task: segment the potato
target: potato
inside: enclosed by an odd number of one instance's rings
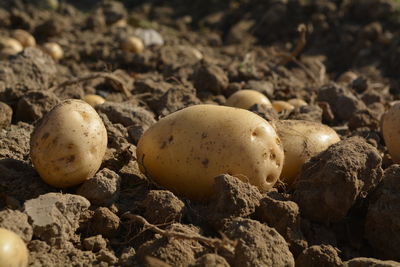
[[[270,101],[266,96],[259,92],[254,90],[240,90],[231,95],[227,100],[225,104],[227,106],[235,107],[244,109],[248,109],[252,106],[256,104],[271,106],[271,102]]]
[[[135,53],[142,53],[144,49],[144,45],[142,40],[140,38],[133,36],[131,36],[127,38],[122,42],[121,46],[124,51]]]
[[[275,126],[284,148],[285,158],[283,168],[280,179],[287,185],[291,185],[295,180],[301,169],[302,165],[312,157],[327,149],[331,145],[340,141],[340,138],[334,130],[328,126],[315,122],[299,120],[283,120],[274,122]]]
[[[24,242],[20,237],[20,236],[13,232],[4,228],[0,228],[0,267],[23,267],[28,266],[28,251],[26,246]]]
[[[298,98],[294,98],[287,101],[287,102],[296,108],[304,106],[307,106],[308,105],[307,102],[306,102],[303,100]]]
[[[275,111],[279,112],[286,111],[284,110],[290,111],[294,109],[294,106],[285,101],[273,101],[272,104],[273,109],[275,109]]]
[[[24,30],[20,29],[16,29],[18,30],[14,30],[12,34],[15,39],[20,42],[23,47],[29,47],[34,46],[36,45],[36,41],[34,37],[28,32]]]
[[[272,126],[262,118],[255,114],[243,109],[213,105],[195,105],[173,113],[161,119],[147,130],[140,139],[137,146],[137,158],[141,171],[157,183],[177,194],[185,196],[193,200],[206,200],[214,191],[214,177],[221,174],[228,173],[252,184],[263,190],[270,190],[279,177],[283,163],[283,151],[280,140]]]
[[[22,51],[23,49],[23,47],[20,42],[13,38],[5,37],[0,37],[0,58],[3,59],[4,59],[11,55],[14,55]]]
[[[48,113],[43,117],[32,133],[30,143],[30,155],[35,168],[46,183],[55,187],[62,188],[78,185],[95,174],[100,166],[107,147],[107,133],[104,125],[97,113],[90,105],[83,101],[79,100],[66,100],[57,105]]]
[[[395,103],[382,117],[381,129],[384,140],[389,153],[392,159],[396,163],[400,163],[400,138],[399,140],[400,134],[400,103]]]
[[[59,44],[53,42],[49,42],[44,44],[43,44],[42,48],[44,52],[51,56],[56,61],[61,59],[62,57],[63,59],[64,54],[63,50]]]
[[[93,94],[89,94],[84,96],[83,100],[93,107],[97,106],[95,105],[103,104],[105,101],[106,100],[102,97],[98,95]]]

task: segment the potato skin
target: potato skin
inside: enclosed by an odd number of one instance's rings
[[[49,113],[44,116],[31,135],[30,146],[30,155],[35,168],[46,183],[55,187],[62,188],[78,185],[95,174],[100,166],[107,147],[107,133],[104,125],[97,113],[90,105],[83,101],[79,100],[66,100],[55,106]]]
[[[381,126],[382,130],[382,134],[387,148],[390,155],[392,159],[395,163],[400,163],[400,139],[399,141],[400,133],[400,103],[395,103],[383,116]]]
[[[279,138],[274,129],[267,121],[255,114],[243,109],[212,105],[195,105],[173,113],[161,119],[147,130],[138,142],[137,151],[137,158],[141,171],[157,183],[177,194],[185,196],[193,200],[206,200],[214,191],[214,177],[224,173],[228,173],[252,184],[263,190],[270,190],[280,176],[283,163],[283,150]]]
[[[300,171],[303,164],[312,157],[327,149],[331,145],[340,141],[340,138],[334,130],[323,124],[315,122],[300,120],[282,120],[274,122],[277,132],[282,142],[284,148],[285,158],[280,180],[287,185],[292,185]]]
[[[273,101],[272,104],[273,109],[278,112],[282,112],[282,111],[286,110],[290,111],[294,109],[295,107],[291,104],[285,101]]]
[[[227,106],[235,107],[244,109],[248,109],[252,106],[256,104],[262,105],[271,106],[271,102],[270,101],[266,96],[259,92],[255,90],[251,90],[245,89],[247,90],[241,90],[236,92],[230,96],[227,100],[225,104]]]

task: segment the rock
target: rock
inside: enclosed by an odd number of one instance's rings
[[[64,242],[69,241],[74,238],[76,230],[79,226],[80,213],[89,208],[90,202],[83,197],[70,194],[52,193],[48,193],[38,197],[38,198],[26,201],[24,205],[24,211],[28,216],[33,228],[33,235],[51,245],[61,246]]]
[[[151,190],[147,195],[142,204],[145,210],[144,216],[150,223],[155,224],[163,224],[173,222],[179,222],[183,215],[185,206],[183,202],[172,193],[172,192],[164,190]]]
[[[112,212],[107,208],[103,207],[99,207],[101,208],[96,209],[93,217],[91,221],[92,221],[92,228],[95,234],[99,234],[107,238],[115,236],[118,232],[120,225],[120,221],[119,217]]]
[[[354,258],[350,260],[343,263],[343,267],[398,267],[400,266],[400,262],[390,261],[385,261],[372,258],[365,258],[362,257],[358,258]]]
[[[153,114],[143,108],[133,106],[129,103],[122,103],[111,102],[107,102],[96,106],[96,110],[100,113],[104,113],[113,124],[119,123],[127,127],[133,125],[144,125],[149,126],[156,122],[155,121]]]
[[[195,263],[195,254],[202,252],[204,248],[202,246],[198,241],[182,239],[168,238],[164,237],[156,236],[156,238],[146,242],[140,246],[137,252],[137,256],[140,262],[144,263],[147,256],[153,257],[158,259],[170,265],[175,266],[189,266]],[[189,235],[194,235],[200,233],[197,227],[189,225],[183,225],[178,223],[174,223],[167,227],[165,230],[169,231],[185,233]]]
[[[94,252],[97,252],[107,247],[107,242],[101,235],[97,235],[95,236],[89,237],[84,239],[83,241],[83,245],[84,249]]]
[[[322,222],[337,222],[343,219],[355,202],[360,197],[366,197],[369,192],[376,187],[381,180],[383,172],[381,166],[382,159],[376,148],[366,143],[364,139],[359,137],[352,137],[330,146],[327,150],[312,158],[304,164],[298,178],[293,196],[293,200],[299,205],[302,215],[311,220]]]
[[[271,197],[272,193],[271,196],[267,195],[262,199],[260,201],[260,205],[257,209],[256,214],[260,221],[277,230],[285,239],[288,242],[290,249],[294,256],[296,256],[307,247],[307,242],[304,237],[301,230],[301,220],[300,213],[298,205],[294,202],[276,198]]]
[[[160,46],[164,45],[164,40],[161,34],[156,31],[153,29],[142,29],[140,28],[135,30],[135,35],[136,35],[140,38],[141,38],[145,46],[159,45]]]
[[[31,91],[26,94],[18,101],[16,113],[16,119],[20,121],[31,123],[41,118],[48,112],[57,104],[61,101],[59,99],[54,93],[47,91]]]
[[[228,86],[229,81],[227,76],[223,70],[219,67],[215,65],[200,65],[195,71],[193,75],[193,83],[195,88],[199,91],[208,91],[217,94],[219,94],[225,90]]]
[[[17,234],[27,243],[32,239],[33,231],[33,230],[31,226],[28,222],[28,216],[24,213],[21,212],[17,210],[7,210],[9,209],[0,211],[0,227],[3,228],[10,230]]]
[[[296,267],[313,267],[326,266],[330,266],[334,267],[335,266],[339,267],[343,266],[341,259],[338,255],[338,250],[333,247],[329,245],[321,245],[319,246],[312,246],[303,251],[296,259]]]
[[[216,267],[230,267],[229,263],[227,262],[225,258],[217,254],[216,254],[208,253],[210,254],[205,254],[198,258],[196,260],[195,264],[192,266],[190,267],[207,267],[211,266]]]
[[[341,87],[335,84],[331,84],[322,87],[319,90],[317,98],[317,101],[330,103],[329,104],[336,118],[340,120],[346,121],[350,119],[351,117],[357,110],[366,109],[364,102],[357,98],[352,92]]]
[[[118,198],[120,191],[120,187],[121,179],[119,175],[113,171],[105,168],[99,172],[92,178],[85,181],[77,190],[77,194],[82,196],[88,199],[92,204],[102,206],[109,206],[115,202]]]
[[[13,111],[10,106],[9,107],[6,103],[0,102],[0,130],[4,128],[7,128],[11,123]]]
[[[384,258],[400,261],[400,222],[399,218],[400,210],[400,165],[396,164],[385,170],[382,184],[377,189],[371,199],[366,219],[365,230],[365,236],[370,244],[374,249],[377,254]]]
[[[294,266],[294,259],[284,238],[274,229],[255,220],[239,218],[235,218],[227,223],[222,232],[229,238],[238,242],[235,249],[235,254],[230,265],[243,267],[250,266]]]
[[[238,217],[247,217],[254,213],[256,209],[260,204],[262,196],[258,188],[246,182],[243,182],[237,178],[230,175],[225,174],[215,177],[215,193],[205,210],[207,220],[216,225],[216,229],[223,219]]]

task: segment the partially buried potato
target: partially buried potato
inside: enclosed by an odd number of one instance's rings
[[[254,90],[240,90],[231,95],[227,100],[225,104],[227,106],[235,107],[239,108],[248,109],[252,106],[256,104],[268,106],[272,106],[270,101],[266,96],[259,92]]]
[[[263,190],[270,190],[280,176],[283,163],[283,151],[280,140],[274,129],[267,121],[255,114],[243,109],[212,105],[195,105],[173,113],[161,119],[147,130],[139,140],[137,148],[137,158],[141,171],[157,183],[177,194],[182,195],[194,200],[206,200],[214,191],[214,177],[221,174],[228,173],[252,184]]]
[[[396,163],[400,163],[400,107],[400,103],[394,103],[387,112],[383,115],[381,125],[381,129],[384,140],[387,148],[392,159]]]
[[[315,122],[300,120],[283,120],[279,121],[275,121],[274,123],[279,136],[282,142],[284,149],[285,158],[280,180],[287,185],[291,185],[295,180],[301,169],[302,165],[312,157],[327,149],[331,145],[340,141],[340,138],[334,130],[328,126]]]
[[[95,174],[100,166],[107,147],[107,133],[104,125],[97,113],[90,105],[80,100],[66,100],[55,106],[49,113],[44,116],[36,127],[31,136],[30,145],[30,155],[35,168],[46,183],[55,187],[62,188],[73,186],[81,183]]]

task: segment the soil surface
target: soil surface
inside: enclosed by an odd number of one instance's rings
[[[400,99],[400,7],[395,0],[327,0],[319,1],[289,0],[248,1],[242,0],[220,1],[208,0],[134,1],[55,0],[2,0],[0,4],[0,36],[9,37],[17,29],[23,29],[35,37],[36,45],[13,55],[0,54],[0,226],[19,234],[30,251],[29,266],[314,266],[400,266],[400,165],[394,164],[389,155],[381,133],[381,117],[393,101]],[[136,146],[141,135],[160,118],[188,106],[203,103],[223,105],[229,96],[242,89],[258,90],[272,100],[304,99],[308,105],[279,113],[256,105],[249,109],[270,121],[278,119],[297,119],[321,122],[333,128],[342,140],[305,163],[292,189],[278,186],[269,192],[261,192],[255,187],[225,173],[215,178],[216,193],[208,203],[191,201],[150,182],[140,171],[136,159]],[[93,178],[76,187],[60,190],[44,183],[32,165],[29,154],[30,136],[38,120],[55,105],[65,99],[81,99],[88,94],[98,94],[107,101],[95,107],[107,129],[108,147],[100,169]],[[142,38],[145,48],[140,54],[121,50],[121,44],[129,35]],[[56,61],[41,49],[46,42],[57,42],[63,50],[63,57]]]

